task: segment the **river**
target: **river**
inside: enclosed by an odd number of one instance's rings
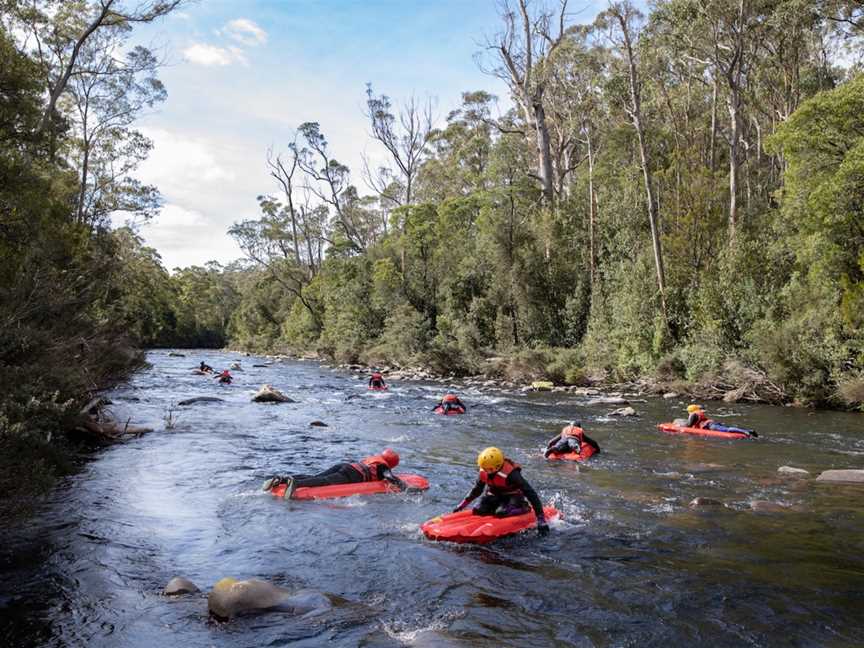
[[[730,424],[758,429],[760,439],[734,441],[673,436],[657,432],[655,423],[685,415],[683,400],[633,402],[638,418],[609,418],[613,405],[587,405],[587,398],[558,393],[517,393],[475,388],[460,391],[470,410],[461,418],[431,415],[442,385],[395,381],[387,394],[367,393],[363,379],[310,362],[287,361],[254,368],[267,360],[227,353],[185,351],[185,359],[161,350],[148,353],[152,366],[109,394],[117,414],[158,429],[136,440],[96,452],[74,475],[60,481],[25,526],[0,531],[0,644],[7,646],[360,646],[848,646],[864,644],[864,488],[777,475],[779,465],[811,470],[864,467],[864,419],[861,415],[764,406],[707,404],[709,413]],[[525,478],[565,515],[544,540],[531,531],[481,548],[426,541],[418,524],[458,504],[476,477],[475,454],[487,445],[497,445],[522,465]],[[401,453],[400,470],[427,475],[432,487],[423,494],[383,495],[324,502],[283,501],[259,490],[263,480],[273,473],[310,472],[378,451],[387,445]],[[274,612],[240,617],[227,624],[208,621],[204,594],[167,599],[160,591],[172,576],[185,575],[206,591],[221,577],[261,578],[289,588],[316,588],[333,598],[333,611],[308,620]],[[542,460],[541,449],[566,421],[579,419],[603,450],[585,465]],[[202,358],[219,369],[239,359],[245,368],[227,388],[189,371]],[[262,383],[270,383],[298,401],[294,404],[255,404],[249,398]],[[175,427],[164,430],[169,405],[193,396],[218,396],[225,401],[174,408]],[[688,502],[699,496],[719,499],[725,506],[691,509]],[[777,512],[754,512],[751,501],[779,503]],[[324,421],[329,427],[309,427],[312,420]]]

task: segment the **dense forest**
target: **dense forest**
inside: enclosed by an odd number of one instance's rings
[[[560,383],[652,377],[668,386],[701,385],[707,394],[746,393],[772,401],[856,406],[864,399],[864,81],[859,71],[864,13],[861,2],[782,0],[662,0],[644,17],[629,3],[613,3],[589,25],[571,24],[567,6],[517,1],[505,5],[476,60],[483,70],[506,81],[511,96],[502,101],[482,91],[465,92],[462,104],[438,125],[429,102],[409,97],[397,102],[367,85],[366,110],[370,135],[387,155],[388,163],[351,170],[331,157],[319,123],[298,124],[295,140],[267,156],[273,192],[260,197],[261,218],[238,223],[230,230],[246,256],[247,266],[222,273],[241,296],[225,333],[236,348],[311,350],[342,361],[425,365],[441,372],[494,372],[549,378]]]
[[[366,85],[368,131],[387,159],[352,170],[333,158],[319,123],[298,123],[294,140],[262,155],[272,192],[259,196],[260,218],[236,222],[230,231],[245,255],[240,261],[167,271],[134,227],[111,228],[113,214],[144,224],[160,207],[158,188],[141,184],[134,173],[153,145],[134,128],[140,114],[166,100],[158,56],[131,41],[135,27],[169,14],[180,2],[0,0],[0,379],[0,438],[48,441],[86,396],[127,376],[144,362],[139,348],[150,346],[223,346],[260,351],[313,351],[338,361],[425,366],[443,373],[502,373],[572,384],[649,377],[667,386],[699,385],[719,396],[737,389],[770,401],[849,407],[864,403],[864,76],[860,72],[864,9],[856,0],[659,0],[645,16],[626,2],[613,3],[589,25],[574,23],[566,5],[512,0],[489,30],[476,63],[508,84],[511,96],[497,98],[481,90],[464,93],[462,105],[438,119],[429,99],[393,99]]]

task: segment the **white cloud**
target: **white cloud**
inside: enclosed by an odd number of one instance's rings
[[[236,62],[247,64],[248,62],[242,50],[234,46],[222,47],[201,43],[195,43],[183,50],[184,58],[188,61],[195,64],[207,66],[227,66]]]
[[[150,222],[141,226],[140,232],[146,244],[156,248],[163,260],[163,265],[168,269],[193,265],[202,265],[211,260],[223,261],[240,257],[240,251],[235,242],[223,232],[215,231],[211,219],[201,212],[169,202],[163,206],[161,213]]]
[[[245,18],[240,18],[229,21],[224,28],[224,33],[230,38],[244,45],[252,47],[266,43],[268,38],[267,32],[253,21]]]

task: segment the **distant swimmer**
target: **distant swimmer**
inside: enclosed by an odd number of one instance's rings
[[[584,454],[589,454],[587,448],[591,448],[590,454],[594,454],[600,451],[599,445],[592,439],[586,435],[580,423],[572,422],[561,430],[561,433],[551,440],[547,445],[544,456],[548,458],[554,455],[561,455],[569,453]]]
[[[464,414],[467,410],[467,408],[463,402],[453,393],[447,393],[436,405],[433,409],[434,413],[447,415],[452,414]]]

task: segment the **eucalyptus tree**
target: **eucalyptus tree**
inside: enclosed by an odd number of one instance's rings
[[[556,202],[553,161],[545,95],[551,76],[553,54],[565,39],[567,0],[561,0],[557,12],[541,8],[534,16],[529,10],[529,0],[516,0],[516,10],[512,6],[509,0],[504,0],[502,7],[503,30],[494,37],[487,40],[486,49],[491,59],[490,63],[482,65],[487,71],[507,83],[522,112],[525,122],[534,133],[536,139],[537,173],[545,203],[551,208]]]
[[[624,108],[630,119],[636,134],[643,180],[646,205],[651,233],[654,261],[659,296],[664,318],[667,318],[665,275],[657,201],[655,195],[653,175],[646,130],[642,109],[642,98],[643,80],[640,72],[639,39],[642,15],[628,0],[621,2],[610,3],[608,9],[597,17],[597,27],[607,32],[609,40],[625,66],[628,86],[628,96],[624,103]]]

